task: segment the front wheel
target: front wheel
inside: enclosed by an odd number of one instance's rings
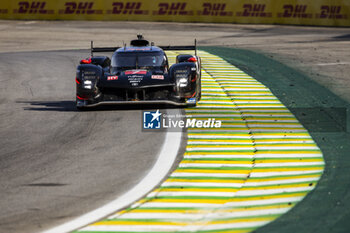
[[[86,109],[84,106],[85,105],[83,100],[76,99],[76,103],[75,101],[76,105],[76,109],[79,111],[82,111]]]
[[[79,111],[83,111],[87,108],[76,106],[76,109]]]

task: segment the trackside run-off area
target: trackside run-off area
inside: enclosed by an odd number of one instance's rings
[[[219,57],[203,51],[198,51],[202,61],[202,98],[197,107],[185,109],[187,117],[199,119],[215,118],[222,121],[222,128],[189,128],[186,151],[182,160],[178,166],[162,184],[146,196],[126,209],[119,211],[103,220],[96,222],[77,230],[76,233],[107,232],[230,232],[250,232],[274,220],[288,211],[304,198],[315,187],[323,172],[324,164],[322,153],[307,131],[287,108],[273,95],[269,89],[255,79]],[[170,51],[168,55],[170,63],[174,63],[176,55],[182,53]]]

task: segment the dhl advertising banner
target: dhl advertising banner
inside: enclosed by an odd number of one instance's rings
[[[350,0],[195,0],[191,1],[179,0],[0,0],[0,19],[6,19],[79,20],[115,20],[150,21],[196,22],[231,23],[277,24],[311,25],[334,26],[350,26]]]

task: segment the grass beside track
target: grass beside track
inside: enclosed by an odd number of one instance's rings
[[[307,129],[322,151],[326,164],[324,173],[316,188],[306,198],[290,211],[275,221],[254,231],[258,233],[286,233],[290,232],[307,233],[313,232],[322,233],[350,232],[350,141],[349,104],[324,87],[313,81],[301,72],[261,54],[248,50],[218,47],[201,47],[201,49],[219,56],[233,64],[271,89],[272,93],[287,107],[291,110],[298,119]]]

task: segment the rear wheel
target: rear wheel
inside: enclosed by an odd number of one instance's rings
[[[197,85],[196,96],[196,102],[198,103],[200,101],[201,97],[201,80],[199,80],[199,84]]]
[[[81,106],[77,106],[76,104],[76,109],[79,111],[83,111],[87,108]]]
[[[199,102],[201,98],[201,83],[199,86],[199,89],[197,93],[198,93],[196,97],[197,102]]]
[[[189,103],[188,102],[187,107],[196,107],[196,103]]]

